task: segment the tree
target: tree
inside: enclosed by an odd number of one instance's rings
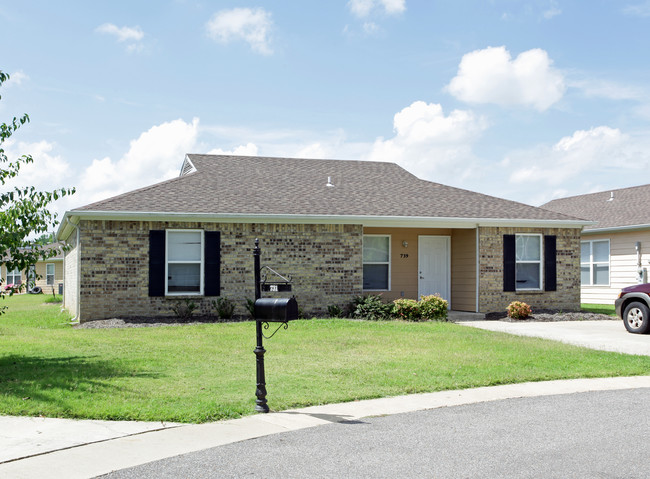
[[[75,188],[62,188],[49,192],[37,191],[33,186],[5,188],[7,181],[18,176],[21,167],[34,161],[31,155],[23,155],[11,162],[8,158],[2,145],[23,125],[29,122],[29,116],[25,114],[19,118],[14,117],[10,124],[0,123],[0,264],[5,264],[8,270],[26,271],[40,259],[46,259],[55,255],[57,251],[41,249],[32,238],[52,230],[57,223],[55,214],[48,210],[48,204],[64,196],[74,194]],[[7,289],[3,279],[0,279],[0,299],[21,289],[15,286]],[[9,79],[9,75],[0,70],[0,86]],[[1,307],[0,314],[4,312],[5,307]]]

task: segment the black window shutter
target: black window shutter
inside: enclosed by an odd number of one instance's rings
[[[149,233],[149,296],[155,297],[165,295],[165,246],[166,236],[164,230],[151,230]]]
[[[516,291],[516,248],[515,235],[511,235],[503,235],[503,291]]]
[[[552,235],[544,236],[544,269],[545,291],[556,291],[557,287],[556,270],[556,236]]]
[[[204,271],[204,296],[220,296],[220,232],[206,231],[205,234],[205,249],[204,256],[205,260]]]

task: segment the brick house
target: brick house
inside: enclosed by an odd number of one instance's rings
[[[599,192],[553,200],[541,207],[560,213],[593,220],[591,224],[584,227],[581,237],[581,302],[593,304],[613,304],[621,288],[642,282],[648,282],[648,268],[650,264],[650,184],[633,187]]]
[[[244,314],[244,300],[254,296],[252,248],[256,237],[260,240],[263,264],[293,278],[293,294],[307,315],[325,315],[328,305],[346,305],[356,294],[381,293],[386,301],[437,293],[449,300],[451,309],[482,312],[501,311],[516,298],[537,307],[579,309],[580,257],[580,230],[588,222],[546,210],[419,179],[395,164],[379,162],[203,155],[190,154],[185,157],[179,177],[66,212],[57,237],[71,245],[64,262],[66,289],[63,304],[81,321],[113,317],[169,315],[172,303],[180,298],[192,297],[204,313],[210,312],[211,303],[218,295],[237,301],[239,314]]]

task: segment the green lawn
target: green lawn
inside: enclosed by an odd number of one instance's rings
[[[616,316],[614,304],[589,304],[581,303],[581,310],[583,311],[602,314],[606,314],[612,316]]]
[[[69,317],[56,305],[43,304],[44,296],[26,295],[4,299],[10,310],[0,317],[0,414],[84,418],[204,422],[253,413],[255,394],[255,328],[253,322],[122,329],[72,329],[68,324]],[[367,322],[333,319],[296,321],[265,342],[268,401],[272,410],[326,403],[421,392],[564,378],[650,374],[650,358],[594,351],[543,340],[489,332],[448,323]]]

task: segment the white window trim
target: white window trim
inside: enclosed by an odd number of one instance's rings
[[[590,243],[590,255],[588,265],[589,265],[589,284],[583,284],[581,280],[581,286],[586,286],[598,288],[609,288],[611,285],[611,244],[610,239],[605,239],[581,240],[581,249],[583,243]],[[593,242],[607,242],[608,246],[608,259],[607,263],[608,269],[608,280],[607,284],[593,284],[593,269],[594,265],[599,264],[603,264],[606,262],[597,262],[593,261]],[[583,264],[587,264],[580,261],[580,267],[582,268]]]
[[[388,264],[388,274],[387,289],[363,289],[363,291],[391,291],[391,287],[392,255],[392,239],[390,234],[363,234],[363,241],[367,237],[381,237],[388,238],[388,262],[366,262],[362,260],[362,270],[364,265],[369,264],[382,264],[380,265]],[[362,257],[363,255],[363,245],[362,243]],[[363,276],[362,279],[363,282]]]
[[[18,276],[20,280],[20,284],[22,284],[23,280],[22,276],[22,272],[17,269],[19,268],[15,268],[15,269],[11,271],[7,268],[6,269],[7,273],[6,277],[7,276],[5,285],[8,284],[16,284],[15,281],[15,277]],[[10,274],[12,276],[12,280],[13,281],[9,282],[9,278]]]
[[[515,285],[517,285],[517,279],[516,275],[517,271],[517,264],[539,264],[539,276],[538,280],[539,288],[520,288],[516,286],[516,291],[544,291],[543,278],[544,256],[543,238],[543,234],[527,233],[515,233]],[[535,236],[539,238],[540,252],[540,259],[535,261],[521,261],[517,260],[516,255],[516,243],[517,237],[521,236]]]
[[[204,296],[204,291],[205,243],[204,230],[196,229],[166,229],[165,244],[165,296]],[[200,264],[200,288],[199,292],[169,292],[168,287],[168,276],[169,278],[168,266],[170,262],[168,259],[169,237],[169,232],[173,233],[178,232],[197,232],[201,233],[201,242],[200,251],[201,255]],[[197,261],[171,261],[171,263],[186,264],[193,264],[200,263]]]
[[[45,274],[46,284],[48,286],[53,286],[55,283],[55,276],[56,268],[54,263],[46,263],[46,269],[45,267],[46,276]],[[47,271],[49,266],[52,266],[53,271],[50,275]],[[50,282],[48,278],[51,276],[52,279],[50,284]]]

